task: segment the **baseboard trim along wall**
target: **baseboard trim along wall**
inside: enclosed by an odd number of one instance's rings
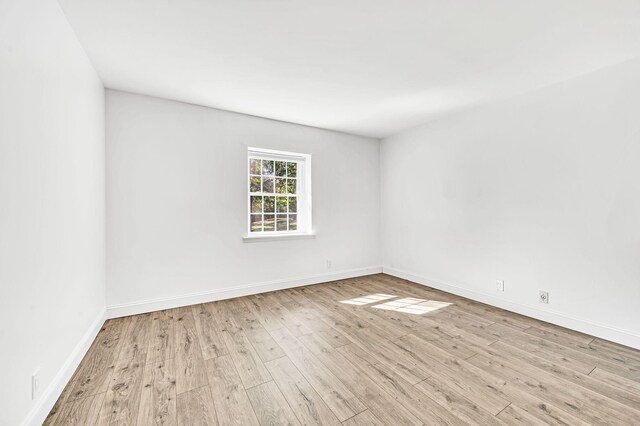
[[[83,336],[53,379],[43,392],[22,423],[22,426],[37,426],[42,425],[47,416],[62,393],[65,387],[70,380],[85,355],[98,334],[106,319],[106,310],[102,309],[101,311]]]
[[[235,286],[208,291],[140,301],[130,303],[107,306],[107,318],[114,318],[174,308],[250,295],[332,281],[375,274],[382,272],[382,266],[372,266],[370,267],[353,269],[308,276]]]
[[[467,298],[509,311],[550,323],[634,348],[640,349],[640,335],[627,330],[623,330],[586,320],[572,317],[556,311],[539,309],[519,303],[501,299],[491,295],[466,289],[455,285],[434,280],[409,272],[400,270],[383,265],[383,273],[414,282],[426,286]]]

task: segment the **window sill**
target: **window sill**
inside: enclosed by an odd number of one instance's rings
[[[243,237],[243,241],[247,243],[252,242],[280,241],[289,240],[315,239],[315,233],[300,233],[298,234],[286,234],[264,235],[249,235]]]

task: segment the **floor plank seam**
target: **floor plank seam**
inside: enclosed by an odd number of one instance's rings
[[[243,385],[243,389],[246,391],[247,391],[274,381],[272,377],[271,379],[260,383],[254,384],[250,386],[246,387],[248,386]],[[271,361],[273,361],[284,358],[286,357],[281,357],[273,360]]]
[[[258,419],[258,411],[257,411],[251,398],[248,397],[249,404],[253,412],[255,418]],[[273,381],[272,379],[271,381],[263,383],[259,385],[254,386],[251,388],[256,388],[254,387],[265,385],[263,384],[268,383]],[[245,387],[245,391],[247,390]]]
[[[496,412],[495,417],[499,416],[500,412],[501,413],[510,406],[511,406],[512,402],[508,402],[510,403],[501,410],[497,413]]]

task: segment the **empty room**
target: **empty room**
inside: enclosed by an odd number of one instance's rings
[[[111,425],[640,425],[640,0],[366,0],[0,0],[0,426]]]

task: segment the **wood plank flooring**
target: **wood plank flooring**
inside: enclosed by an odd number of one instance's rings
[[[548,425],[640,425],[640,351],[509,312],[383,274],[369,276],[115,319],[107,321],[44,424],[51,425],[430,425]]]

